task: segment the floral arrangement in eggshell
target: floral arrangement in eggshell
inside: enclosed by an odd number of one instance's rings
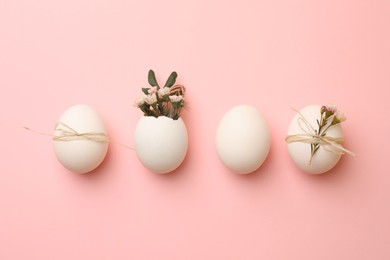
[[[176,79],[178,75],[175,71],[171,73],[163,87],[160,87],[156,79],[155,74],[153,70],[149,70],[148,77],[148,82],[151,87],[146,88],[142,88],[143,95],[139,97],[135,100],[134,106],[138,107],[144,114],[144,116],[148,116],[157,117],[163,116],[171,118],[176,121],[180,116],[181,111],[184,106],[185,102],[184,100],[185,88],[184,86],[176,84]]]

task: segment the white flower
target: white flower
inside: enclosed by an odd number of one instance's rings
[[[338,111],[335,116],[338,121],[341,122],[346,121],[346,117],[343,112]]]
[[[134,103],[134,106],[138,107],[142,106],[145,102],[146,95],[142,95],[144,96],[137,97]]]
[[[337,112],[337,107],[334,105],[328,105],[327,107],[327,111],[331,112],[333,114]]]
[[[170,92],[170,88],[166,87],[162,88],[161,87],[158,91],[159,96],[162,97],[163,97],[169,94]]]
[[[157,101],[157,99],[156,94],[149,94],[151,95],[147,95],[145,99],[145,102],[150,105],[152,105],[156,103]]]
[[[148,91],[149,94],[153,94],[157,92],[157,87],[151,87]]]
[[[183,100],[184,99],[183,96],[179,95],[180,96],[174,95],[173,96],[169,96],[170,101],[173,103],[177,103]]]

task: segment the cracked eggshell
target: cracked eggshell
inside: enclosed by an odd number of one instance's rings
[[[270,132],[265,120],[258,110],[254,107],[249,105],[239,105],[227,111],[220,122],[216,134],[216,149],[220,160],[227,168],[233,172],[241,174],[247,174],[252,172],[259,168],[265,160],[269,152],[270,146]]]
[[[187,130],[184,122],[180,117],[176,120],[163,116],[157,118],[150,116],[144,116],[139,119],[136,128],[134,137],[135,141],[136,153],[138,158],[144,167],[156,173],[167,173],[172,171],[179,167],[185,158],[187,151],[188,141]]]

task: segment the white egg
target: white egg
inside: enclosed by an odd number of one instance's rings
[[[269,129],[265,120],[258,110],[255,107],[247,105],[240,105],[231,109],[224,115],[219,124],[216,134],[216,148],[219,158],[224,165],[233,172],[241,174],[251,173],[260,167],[268,155],[270,147],[270,134]]]
[[[139,119],[135,131],[135,144],[137,157],[143,165],[150,170],[156,173],[167,173],[172,171],[179,167],[185,158],[187,150],[188,142],[187,129],[182,119],[180,118],[176,120],[163,116],[157,118],[149,116],[144,116]]]
[[[334,167],[340,159],[341,155],[329,151],[322,146],[319,148],[310,162],[311,154],[311,147],[310,143],[294,142],[292,143],[288,143],[288,153],[296,165],[303,171],[312,174],[320,174],[328,171]],[[320,114],[321,106],[319,105],[310,105],[301,110],[295,115],[290,124],[287,135],[305,134],[304,128],[305,128],[304,124],[299,124],[298,118],[302,115],[314,129],[318,129],[318,125],[316,120],[320,120],[321,112]],[[343,138],[343,132],[340,124],[331,126],[327,132],[326,136],[337,138]]]
[[[59,119],[55,130],[54,147],[56,156],[61,164],[70,171],[78,173],[86,173],[91,171],[98,167],[105,158],[108,148],[108,140],[106,128],[102,120],[96,111],[87,105],[75,105],[66,110]],[[64,136],[68,134],[70,136]]]

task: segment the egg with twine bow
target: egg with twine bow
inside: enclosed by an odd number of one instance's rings
[[[92,171],[100,165],[106,156],[109,141],[106,128],[102,120],[96,111],[89,106],[81,104],[70,107],[63,113],[55,127],[55,131],[53,136],[55,153],[58,160],[64,167],[73,172],[82,174]]]
[[[335,167],[343,154],[355,155],[343,146],[344,136],[340,123],[346,120],[345,116],[333,106],[310,105],[297,112],[290,124],[287,135],[286,140],[289,154],[294,163],[304,172],[312,174],[320,174],[328,171]]]

